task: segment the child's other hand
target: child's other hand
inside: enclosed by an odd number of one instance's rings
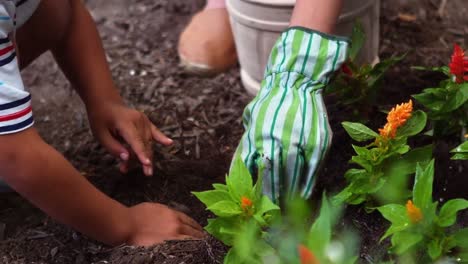
[[[135,206],[131,207],[129,212],[132,224],[132,230],[127,242],[129,244],[143,246],[149,246],[155,244],[164,242],[166,240],[184,239],[191,238],[200,239],[204,237],[203,228],[196,222],[193,219],[182,213],[171,209],[164,205],[155,203],[143,203]]]
[[[120,159],[120,171],[125,174],[128,170],[131,153],[134,153],[142,165],[145,176],[153,176],[153,170],[152,159],[153,153],[152,148],[153,140],[164,145],[170,145],[174,142],[162,133],[148,118],[145,114],[130,108],[121,103],[104,103],[92,109],[88,109],[90,123],[94,134],[97,138],[110,153]],[[127,149],[122,143],[123,141],[130,146],[131,150]]]

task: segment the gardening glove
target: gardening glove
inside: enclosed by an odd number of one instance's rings
[[[235,153],[241,157],[253,175],[261,174],[263,181],[263,192],[275,202],[285,198],[286,194],[294,194],[299,192],[302,197],[307,198],[311,195],[318,170],[330,146],[332,135],[322,95],[322,90],[329,81],[331,74],[341,66],[345,59],[349,43],[347,39],[325,34],[301,27],[292,27],[282,33],[271,52],[259,93],[245,108],[243,116],[243,121],[245,132]]]

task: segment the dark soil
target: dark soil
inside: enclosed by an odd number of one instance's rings
[[[98,25],[116,82],[128,104],[147,113],[160,129],[176,140],[175,146],[157,149],[155,154],[156,176],[147,180],[137,169],[126,176],[119,174],[115,161],[93,138],[89,130],[85,109],[49,55],[43,56],[24,72],[25,82],[32,91],[36,126],[45,140],[62,152],[90,181],[110,196],[127,205],[148,201],[161,202],[185,212],[204,225],[209,215],[189,191],[208,190],[213,182],[222,182],[234,150],[242,133],[241,116],[243,108],[250,99],[241,86],[237,67],[214,78],[204,79],[186,75],[178,65],[176,47],[178,35],[193,13],[203,6],[204,0],[165,0],[88,0],[88,5]],[[2,194],[0,198],[0,263],[221,263],[227,248],[213,238],[199,241],[172,241],[150,248],[124,246],[113,248],[107,247],[55,222],[16,194]],[[381,58],[408,52],[406,59],[390,71],[384,81],[379,103],[381,109],[388,109],[391,105],[405,101],[423,88],[436,85],[442,76],[410,70],[411,65],[438,66],[448,63],[453,41],[468,47],[468,3],[463,0],[449,0],[441,16],[437,13],[441,0],[396,0],[382,2],[381,33]],[[349,118],[347,112],[336,106],[332,100],[328,100],[330,119],[334,132],[334,142],[327,164],[317,184],[315,199],[325,189],[329,192],[336,191],[345,184],[342,176],[352,155],[351,142],[339,124]],[[456,145],[455,140],[438,143],[435,153],[438,159],[435,192],[436,199],[445,199],[457,197],[468,198],[466,190],[468,166],[464,163],[450,161],[447,151]],[[377,213],[367,214],[359,207],[348,207],[344,218],[358,230],[362,238],[361,263],[373,263],[386,252],[378,240],[388,226]],[[369,125],[375,129],[384,123],[384,115],[376,111],[370,118]],[[468,213],[459,216],[460,225],[468,225]],[[416,19],[412,22],[400,14],[414,15]]]

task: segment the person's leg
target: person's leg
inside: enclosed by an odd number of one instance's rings
[[[205,8],[194,16],[189,24],[182,33],[179,40],[178,50],[180,59],[182,64],[188,72],[199,75],[206,76],[217,74],[229,68],[237,62],[237,56],[233,36],[230,25],[225,0],[208,0]]]

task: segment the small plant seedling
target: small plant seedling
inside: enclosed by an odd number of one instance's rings
[[[299,264],[352,264],[356,262],[358,249],[356,237],[350,233],[345,232],[337,235],[334,229],[339,217],[339,209],[331,205],[327,197],[323,194],[322,203],[319,214],[310,227],[307,220],[311,217],[311,212],[305,201],[301,199],[292,199],[287,204],[287,213],[275,222],[267,231],[265,235],[261,236],[259,231],[259,226],[251,222],[240,232],[235,237],[233,246],[223,262],[229,264],[271,263],[286,264],[294,263]]]
[[[433,202],[432,198],[432,194],[434,171],[434,160],[426,164],[418,164],[416,170],[416,175],[412,195],[412,200],[408,200],[406,205],[400,204],[388,204],[377,208],[386,220],[391,221],[391,225],[384,235],[381,240],[391,236],[392,252],[398,255],[412,254],[422,259],[417,263],[432,263],[444,256],[448,256],[452,255],[454,249],[468,249],[468,228],[458,229],[452,226],[456,223],[457,213],[460,211],[468,208],[468,201],[464,199],[453,199],[446,202],[439,209],[438,202]],[[459,262],[468,262],[467,256],[456,256]]]
[[[436,72],[440,72],[446,75],[446,79],[439,83],[439,87],[425,89],[419,94],[413,95],[414,98],[428,109],[428,118],[433,122],[431,132],[435,137],[450,136],[458,133],[462,135],[462,141],[468,127],[468,61],[463,50],[455,43],[451,61],[448,67],[433,68],[428,70]],[[418,67],[413,68],[427,70],[426,68]]]
[[[373,141],[364,147],[353,145],[356,155],[352,157],[350,162],[358,165],[361,168],[351,168],[344,174],[348,182],[348,186],[333,198],[336,203],[345,202],[351,204],[360,204],[367,201],[367,209],[372,209],[372,202],[374,198],[378,198],[383,202],[393,201],[394,202],[405,198],[408,194],[404,193],[407,182],[407,176],[415,172],[416,162],[429,161],[432,155],[432,146],[428,146],[411,150],[407,142],[409,137],[416,135],[422,131],[426,124],[426,114],[419,110],[413,112],[412,101],[398,105],[389,112],[387,118],[387,122],[384,127],[379,130],[379,134],[361,123],[343,122],[343,126],[351,138],[359,142]],[[385,193],[379,192],[385,186]]]
[[[260,176],[254,186],[252,176],[240,157],[236,156],[228,176],[226,178],[226,184],[213,184],[214,190],[193,193],[198,199],[206,205],[207,209],[213,213],[217,218],[208,220],[208,224],[204,229],[209,233],[220,240],[226,245],[231,246],[234,244],[236,235],[241,232],[247,230],[257,230],[260,232],[269,225],[275,215],[279,215],[280,208],[275,204],[266,196],[262,194],[262,180]],[[250,225],[256,226],[256,229]]]
[[[367,120],[373,106],[375,106],[376,99],[380,89],[381,82],[388,69],[403,59],[405,55],[399,56],[395,56],[382,60],[374,65],[366,63],[362,64],[356,61],[357,56],[361,49],[366,37],[361,23],[356,21],[351,38],[351,47],[348,53],[348,59],[337,72],[335,77],[326,88],[326,93],[336,95],[338,99],[338,104],[348,108],[353,111],[354,117],[360,120]]]

